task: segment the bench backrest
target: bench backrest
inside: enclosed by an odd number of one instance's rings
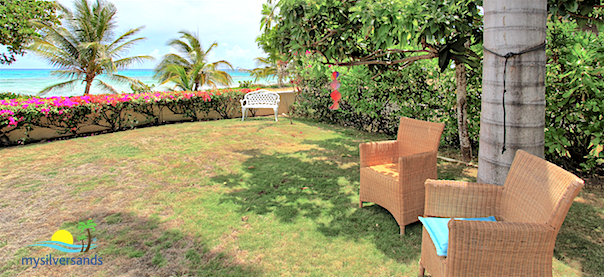
[[[278,105],[280,101],[280,97],[278,93],[265,90],[257,90],[259,91],[255,91],[247,93],[244,97],[245,105]]]

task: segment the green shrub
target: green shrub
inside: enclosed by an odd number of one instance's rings
[[[346,126],[353,126],[361,130],[395,135],[398,130],[400,116],[404,116],[423,120],[444,122],[446,125],[441,142],[446,145],[457,146],[459,142],[456,117],[456,100],[454,71],[450,70],[440,73],[435,61],[424,61],[413,64],[399,71],[373,72],[367,67],[360,66],[349,68],[344,67],[330,68],[310,57],[306,56],[301,58],[301,63],[298,67],[298,83],[301,89],[295,108],[296,114]],[[480,71],[468,71],[468,112],[470,137],[474,146],[478,143],[480,112]],[[332,71],[340,72],[338,79],[341,83],[342,98],[339,110],[329,110],[328,107],[333,103],[330,97],[331,89],[329,85]]]
[[[20,99],[29,99],[33,97],[35,96],[20,94],[9,92],[0,92],[0,100]]]
[[[251,88],[253,84],[251,80],[245,80],[243,81],[238,81],[239,85],[239,88]]]
[[[548,35],[546,91],[547,104],[546,109],[545,147],[548,158],[559,162],[571,160],[573,163],[577,163],[587,172],[602,166],[604,162],[604,138],[603,134],[604,126],[604,72],[602,68],[604,60],[604,35],[597,36],[593,33],[577,30],[577,25],[573,22],[549,22],[548,27]]]

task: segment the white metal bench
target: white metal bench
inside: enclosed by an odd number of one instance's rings
[[[240,100],[242,109],[242,121],[244,121],[248,109],[265,108],[273,108],[275,115],[275,121],[279,121],[277,115],[280,101],[280,97],[278,93],[265,90],[257,90],[259,91],[248,92],[244,97],[244,99]]]

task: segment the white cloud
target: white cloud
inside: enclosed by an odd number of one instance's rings
[[[239,45],[235,45],[231,50],[226,50],[226,57],[227,61],[229,59],[236,60],[244,58],[249,58],[251,53],[251,50],[247,49],[242,49]],[[253,59],[253,57],[250,58]]]
[[[159,49],[155,49],[150,53],[148,55],[153,57],[157,59],[158,58],[160,58],[160,53]]]

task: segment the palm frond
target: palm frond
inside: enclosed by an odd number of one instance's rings
[[[146,38],[136,38],[119,45],[115,48],[108,47],[108,53],[114,58],[118,58],[128,53],[133,47],[138,42],[146,40]]]
[[[110,92],[114,94],[118,94],[118,91],[112,86],[106,83],[99,79],[97,79],[96,82],[96,86],[100,88],[102,91],[106,91]]]
[[[67,69],[65,70],[57,70],[51,71],[51,75],[59,77],[61,77],[73,79],[80,79],[80,80],[84,79],[85,74],[80,70],[76,69]]]
[[[145,26],[140,26],[140,27],[128,30],[128,31],[120,36],[116,39],[110,44],[109,45],[109,49],[119,48],[119,44],[126,40],[130,37],[140,32]],[[140,39],[144,39],[142,38],[137,38]]]
[[[156,59],[152,56],[142,55],[141,56],[137,56],[129,57],[121,59],[114,61],[115,66],[117,70],[121,70],[127,68],[132,65],[135,64],[142,64],[146,61],[152,61]]]
[[[222,60],[212,63],[213,66],[216,67],[219,65],[225,65],[229,67],[231,69],[233,69],[233,66],[228,61],[224,60]]]
[[[205,59],[214,48],[218,46],[218,44],[219,43],[215,42],[204,52],[206,53],[203,53],[203,58]]]
[[[107,78],[108,78],[112,81],[116,82],[117,83],[127,84],[134,85],[139,84],[142,82],[141,81],[135,78],[130,77],[118,74],[106,74]]]
[[[183,41],[179,39],[173,39],[169,41],[168,41],[167,45],[172,47],[180,54],[189,58],[189,56],[192,51],[192,49],[190,45]]]
[[[71,90],[73,90],[74,85],[75,87],[75,82],[80,81],[80,79],[73,79],[75,80],[71,80],[64,82],[52,85],[45,88],[37,94],[41,96],[44,95],[49,92],[52,91],[64,88],[68,88]]]

